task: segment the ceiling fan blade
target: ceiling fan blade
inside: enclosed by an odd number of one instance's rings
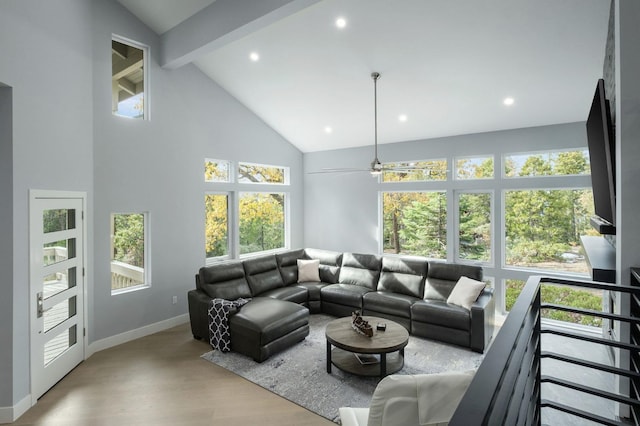
[[[370,172],[370,169],[358,168],[325,168],[320,170],[307,172],[307,174],[314,174],[335,173],[349,173],[366,172]]]

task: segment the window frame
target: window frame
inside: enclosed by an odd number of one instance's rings
[[[489,154],[485,155],[480,155],[458,156],[454,157],[452,163],[453,172],[452,173],[452,180],[457,181],[482,181],[491,180],[496,178],[496,159],[494,154]],[[492,159],[493,165],[493,172],[492,176],[488,177],[474,178],[462,178],[458,176],[458,160],[474,160],[478,159],[485,160],[483,159]]]
[[[559,174],[524,176],[520,175],[514,176],[508,176],[506,170],[507,158],[511,156],[524,156],[526,155],[530,157],[538,155],[548,155],[569,152],[586,152],[587,161],[589,161],[588,148],[568,148],[566,149],[561,149],[543,150],[533,151],[515,152],[503,153],[501,157],[501,177],[508,181],[522,179],[534,179],[538,178],[542,179],[547,178],[574,177],[590,176],[590,168],[587,166],[587,172],[582,174]],[[495,173],[495,165],[494,167],[494,175]]]
[[[237,161],[237,163],[234,172],[235,177],[235,181],[239,184],[244,185],[267,185],[290,186],[290,167],[286,166],[282,166],[269,164],[256,163],[243,161]],[[241,181],[241,178],[239,174],[242,165],[254,166],[258,167],[267,168],[283,169],[283,183],[275,182],[250,182]]]
[[[142,119],[142,121],[146,121],[150,120],[151,101],[150,90],[150,75],[149,68],[150,47],[147,45],[120,35],[113,33],[111,36],[111,42],[115,41],[143,51],[143,112],[142,117],[128,117],[117,114],[113,109],[113,93],[112,96],[112,116],[127,119]],[[113,80],[113,71],[111,71],[111,76]],[[111,61],[111,66],[113,66],[113,61]]]
[[[444,162],[445,172],[444,179],[432,179],[412,180],[408,180],[390,181],[384,179],[385,174],[384,170],[379,177],[379,182],[383,184],[405,184],[428,183],[441,183],[449,181],[449,159],[446,157],[441,157],[439,158],[435,158],[419,160],[403,161],[391,161],[383,163],[383,168],[392,165],[400,165],[413,163]]]
[[[495,189],[471,189],[457,190],[453,190],[454,214],[454,258],[457,263],[477,265],[494,268],[496,263],[496,245],[495,214]],[[487,261],[464,259],[460,257],[460,206],[459,197],[463,194],[488,194],[490,198],[490,233],[491,237],[490,244],[490,259]]]
[[[112,212],[109,217],[110,225],[110,258],[109,262],[110,266],[110,275],[112,275],[111,266],[114,261],[113,257],[114,253],[115,223],[115,219],[116,215],[130,215],[139,214],[143,216],[143,238],[144,236],[143,249],[144,253],[143,258],[144,265],[143,270],[143,274],[144,278],[143,283],[116,289],[113,289],[113,283],[111,286],[111,295],[114,296],[144,289],[150,288],[152,284],[151,273],[151,260],[149,215],[149,211],[129,211],[125,212]]]
[[[210,265],[222,261],[233,259],[235,233],[232,221],[233,215],[234,201],[235,197],[233,191],[206,191],[204,195],[205,197],[209,195],[225,195],[227,198],[227,254],[219,256],[208,257],[205,249],[205,265]],[[206,203],[205,206],[205,218],[204,222],[205,228],[205,248],[206,246]]]

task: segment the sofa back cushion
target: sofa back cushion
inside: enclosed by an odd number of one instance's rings
[[[257,296],[266,291],[278,288],[284,286],[284,282],[278,268],[275,255],[260,257],[248,259],[243,262],[246,277],[253,296]]]
[[[340,252],[309,248],[304,249],[306,259],[316,259],[320,260],[319,271],[320,278],[322,282],[333,284],[337,283],[339,279],[340,268],[342,261],[343,254]]]
[[[479,266],[467,265],[430,261],[428,267],[427,278],[425,284],[425,291],[424,298],[427,299],[446,301],[457,282],[461,276],[466,276],[475,280],[482,281],[483,277],[483,269]]]
[[[419,298],[422,298],[424,294],[425,280],[427,275],[428,263],[426,259],[422,258],[394,257],[384,256],[382,259],[382,270],[377,290],[402,294]]]
[[[276,261],[285,286],[291,285],[297,283],[298,279],[298,272],[297,259],[303,259],[305,254],[303,249],[298,249],[290,251],[276,254]]]
[[[242,262],[237,260],[217,264],[200,268],[197,280],[197,287],[203,291],[211,298],[220,298],[230,300],[235,300],[239,298],[251,298],[251,291],[245,276],[244,268]]]
[[[368,288],[375,291],[377,287],[380,275],[382,261],[380,256],[369,254],[344,253],[340,270],[339,279],[339,283],[356,285]]]

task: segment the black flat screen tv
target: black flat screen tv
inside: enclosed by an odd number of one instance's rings
[[[586,124],[587,135],[595,213],[596,217],[591,219],[592,224],[603,233],[611,233],[611,228],[615,234],[616,201],[615,164],[615,138],[614,127],[612,123],[609,102],[606,98],[603,79],[598,79],[596,90]]]

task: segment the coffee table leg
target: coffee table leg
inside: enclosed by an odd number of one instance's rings
[[[380,353],[380,377],[385,377],[387,374],[386,357],[386,353],[382,353],[381,355]]]
[[[331,344],[328,340],[327,342],[327,349],[326,360],[327,364],[326,365],[327,373],[331,374],[331,364],[332,366],[331,357]]]

